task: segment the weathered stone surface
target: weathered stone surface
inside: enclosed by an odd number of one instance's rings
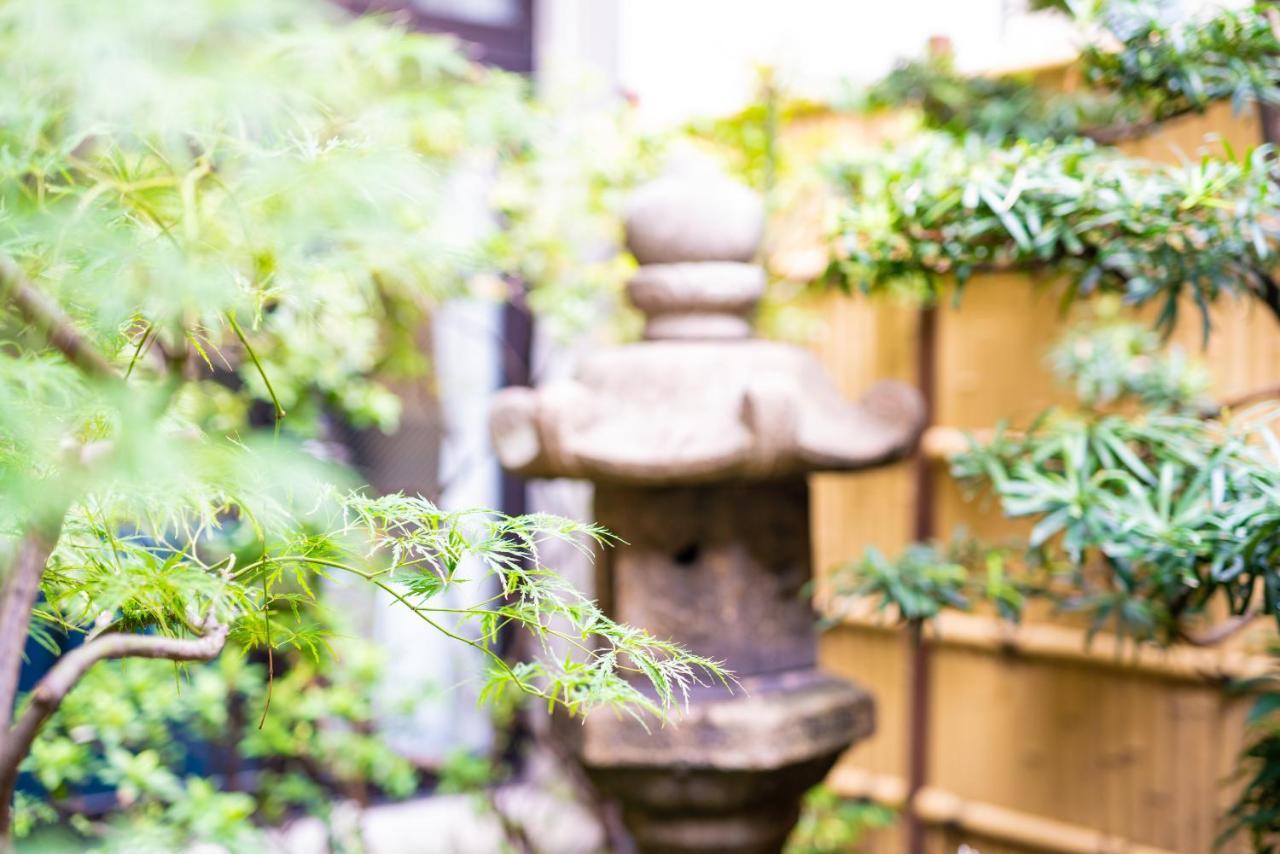
[[[804,668],[741,679],[737,687],[707,686],[695,693],[687,709],[677,710],[666,726],[651,725],[648,731],[633,718],[602,710],[590,715],[582,725],[572,721],[568,726],[577,729],[577,742],[583,762],[593,768],[618,770],[624,776],[631,769],[675,767],[727,771],[768,771],[840,753],[848,745],[871,734],[874,728],[874,701],[864,689],[811,668]],[[678,808],[679,799],[669,799],[664,806]]]
[[[599,594],[611,616],[723,662],[742,679],[741,691],[701,685],[673,723],[650,732],[629,717],[600,712],[570,729],[583,765],[601,790],[621,802],[625,820],[641,852],[777,852],[798,815],[801,793],[822,779],[841,751],[873,728],[873,702],[861,688],[815,671],[815,620],[803,593],[810,574],[808,472],[877,466],[904,455],[916,440],[925,413],[918,393],[899,383],[881,383],[856,404],[844,400],[811,354],[801,348],[750,338],[751,317],[764,288],[764,273],[747,262],[755,253],[763,217],[758,198],[726,178],[683,170],[638,191],[628,215],[628,243],[642,266],[628,287],[631,300],[647,315],[646,342],[605,350],[583,361],[573,380],[504,392],[495,404],[491,427],[503,466],[527,476],[588,478],[596,483],[596,517],[623,540],[602,555]]]
[[[716,340],[751,337],[751,317],[765,289],[764,271],[756,265],[728,262],[657,264],[640,267],[628,285],[628,295],[632,303],[646,314],[645,338],[651,340],[667,339]]]
[[[798,795],[822,780],[842,751],[852,742],[868,736],[874,728],[874,703],[865,690],[809,669],[746,679],[733,697],[723,691],[699,693],[685,712],[669,725],[648,733],[633,720],[595,712],[580,727],[570,722],[582,761],[597,788],[623,803],[625,820],[641,851],[680,854],[699,852],[778,852],[798,816]]]
[[[662,177],[636,190],[628,200],[625,213],[626,244],[641,265],[678,262],[750,261],[756,253],[764,227],[764,207],[760,198],[748,188],[717,172],[714,167],[699,159],[686,158],[671,167]]]
[[[893,381],[876,385],[857,405],[844,401],[809,351],[774,342],[751,339],[734,341],[656,341],[604,350],[582,363],[576,379],[547,384],[535,391],[507,390],[496,400],[491,427],[495,446],[504,467],[530,477],[564,476],[635,485],[656,485],[786,477],[818,470],[854,470],[882,464],[905,454],[916,440],[923,420],[923,405],[916,390]]]
[[[634,770],[626,776],[606,769],[588,769],[589,776],[601,790],[616,797],[623,804],[623,818],[640,852],[667,854],[777,854],[783,850],[788,836],[801,815],[799,794],[822,781],[838,756],[834,754],[772,769],[767,773],[711,770],[678,766],[670,769]]]
[[[811,353],[798,347],[750,338],[750,319],[766,285],[763,270],[749,263],[759,237],[760,201],[746,188],[700,167],[678,170],[637,191],[628,218],[628,243],[642,265],[627,288],[631,299],[646,316],[646,342],[608,349],[584,360],[574,378],[538,388],[505,390],[496,400],[490,430],[500,460],[505,468],[529,477],[573,477],[631,485],[661,485],[788,477],[820,470],[853,470],[881,464],[906,453],[916,440],[924,419],[924,405],[917,391],[900,383],[880,383],[856,404],[844,399]]]
[[[627,545],[601,554],[608,584],[601,597],[606,610],[624,623],[643,626],[657,637],[672,639],[706,656],[721,660],[738,675],[746,676],[814,666],[815,658],[815,618],[803,593],[810,574],[808,487],[803,477],[784,480],[720,485],[635,488],[601,484],[595,494],[595,519],[620,537]]]

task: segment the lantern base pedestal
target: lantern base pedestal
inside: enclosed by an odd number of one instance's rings
[[[869,694],[854,684],[808,669],[748,678],[733,694],[721,689],[705,689],[692,696],[689,706],[664,727],[647,732],[635,720],[605,711],[592,714],[582,725],[570,723],[564,732],[574,740],[579,759],[602,794],[617,800],[639,851],[649,854],[694,854],[698,852],[733,852],[737,854],[769,854],[780,851],[799,815],[799,803],[806,790],[820,782],[842,752],[874,729],[874,704]]]

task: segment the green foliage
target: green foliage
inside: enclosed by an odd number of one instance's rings
[[[478,290],[497,273],[526,278],[538,309],[579,318],[598,293],[587,285],[605,273],[618,280],[613,257],[587,258],[614,236],[619,192],[645,162],[638,139],[617,116],[592,115],[591,127],[563,140],[547,111],[529,99],[525,79],[471,64],[448,38],[411,33],[382,19],[350,19],[338,9],[299,0],[200,2],[182,15],[160,0],[132,3],[123,11],[58,0],[40,4],[8,4],[0,14],[0,67],[9,83],[0,101],[1,246],[89,327],[98,346],[126,362],[137,353],[185,357],[204,385],[234,372],[252,397],[277,404],[300,433],[309,432],[322,406],[337,408],[359,423],[393,427],[400,405],[378,379],[423,368],[411,331],[440,300]],[[183,402],[199,418],[243,415],[218,389],[201,390]],[[473,176],[499,172],[494,202],[505,218],[500,230],[484,225],[485,182]],[[69,45],[55,56],[37,46],[56,42]],[[477,216],[458,216],[461,204],[474,204]]]
[[[1214,600],[1222,600],[1233,615],[1269,614],[1280,620],[1280,574],[1276,574],[1273,544],[1280,485],[1276,467],[1280,446],[1271,429],[1277,412],[1265,406],[1237,415],[1205,406],[1202,368],[1176,353],[1161,353],[1155,334],[1132,324],[1107,322],[1072,333],[1051,358],[1062,379],[1082,392],[1079,409],[1047,411],[1023,433],[1000,428],[991,439],[952,459],[952,475],[973,489],[990,488],[1006,517],[1032,521],[1027,541],[1019,549],[959,543],[948,550],[922,545],[911,546],[897,562],[873,553],[833,575],[833,591],[846,603],[869,598],[907,620],[930,619],[945,607],[968,609],[973,601],[991,601],[1003,617],[1016,621],[1028,597],[1047,597],[1063,609],[1086,613],[1094,631],[1108,627],[1123,635],[1165,643],[1186,636]]]
[[[467,579],[455,569],[463,556],[494,572],[512,603],[467,611],[486,650],[502,624],[523,622],[545,638],[551,616],[567,618],[579,643],[607,642],[590,666],[529,662],[495,680],[524,689],[539,683],[573,706],[641,696],[615,673],[623,659],[656,679],[660,705],[669,703],[697,663],[668,645],[610,622],[536,561],[540,539],[603,535],[558,519],[446,514],[425,501],[397,496],[375,500],[346,492],[346,477],[285,436],[258,437],[239,421],[207,417],[226,398],[268,396],[283,410],[302,398],[301,383],[353,394],[377,358],[360,356],[348,333],[373,320],[386,289],[433,289],[458,259],[435,237],[445,220],[440,166],[471,146],[508,139],[524,91],[518,83],[467,64],[449,43],[365,19],[335,23],[331,13],[294,0],[230,1],[176,13],[167,3],[132,4],[128,15],[63,3],[4,7],[0,37],[12,43],[1,61],[13,82],[0,99],[12,119],[0,127],[0,165],[7,164],[4,247],[21,257],[36,287],[46,289],[70,316],[62,331],[100,349],[124,378],[77,371],[33,325],[9,322],[0,354],[0,502],[7,558],[24,528],[70,509],[43,581],[42,622],[94,638],[110,629],[184,636],[214,618],[246,644],[315,646],[308,628],[270,636],[272,609],[311,598],[316,577],[337,568],[362,574],[379,585],[407,584],[400,598],[427,615],[430,598]],[[232,390],[213,371],[213,359],[239,369],[243,384]],[[34,46],[54,32],[72,47],[55,57]],[[313,313],[334,311],[346,334],[326,330]]]
[[[968,610],[970,603],[964,592],[968,574],[965,567],[949,560],[932,547],[924,544],[915,544],[907,549],[898,561],[889,561],[878,549],[869,548],[862,559],[839,569],[833,581],[834,591],[840,595],[860,598],[871,597],[878,600],[877,608],[882,612],[894,607],[903,620],[917,620],[933,618],[946,606]]]
[[[1212,102],[1229,100],[1237,111],[1252,103],[1280,104],[1280,48],[1269,4],[1260,3],[1240,9],[1218,9],[1205,18],[1179,19],[1170,13],[1169,4],[1146,0],[1109,0],[1105,2],[1050,0],[1032,6],[1068,12],[1096,31],[1075,62],[1088,88],[1059,92],[1040,86],[1028,75],[968,76],[957,72],[947,54],[899,63],[886,77],[854,95],[849,106],[861,112],[912,105],[920,110],[925,126],[960,136],[972,133],[993,144],[1088,136],[1100,139],[1117,138],[1181,114],[1205,110]]]
[[[886,807],[861,801],[841,798],[825,786],[819,785],[806,795],[799,821],[788,840],[785,849],[786,854],[837,854],[854,850],[865,839],[866,832],[891,826],[897,817],[894,811]]]
[[[1035,520],[1028,543],[1032,549],[1061,549],[1075,572],[1065,606],[1090,612],[1096,630],[1112,619],[1119,634],[1169,639],[1176,635],[1180,617],[1207,604],[1207,595],[1219,589],[1232,590],[1244,600],[1237,608],[1247,607],[1251,592],[1244,585],[1266,571],[1265,557],[1245,564],[1243,556],[1228,568],[1220,566],[1214,547],[1232,535],[1241,518],[1228,504],[1236,495],[1226,477],[1235,455],[1218,450],[1218,433],[1193,416],[1154,415],[1135,423],[1117,416],[1082,418],[1064,416],[1047,418],[1039,428],[1015,437],[1004,433],[986,447],[958,458],[953,469],[958,478],[989,479],[1006,516]],[[1108,569],[1102,582],[1092,582],[1088,569],[1095,559]],[[1219,583],[1219,579],[1239,580],[1239,588]],[[1241,436],[1232,449],[1241,452],[1245,442]],[[1211,489],[1226,489],[1215,502]]]
[[[135,349],[182,356],[209,369],[234,370],[256,398],[272,398],[300,424],[313,415],[316,400],[335,404],[360,420],[393,424],[398,403],[368,375],[389,357],[379,326],[401,306],[424,307],[460,289],[484,258],[478,240],[451,227],[447,181],[460,162],[518,139],[527,110],[521,80],[476,68],[443,38],[415,35],[373,20],[337,21],[338,11],[296,1],[199,3],[179,15],[170,4],[148,0],[125,11],[67,2],[7,5],[0,16],[5,93],[0,101],[0,173],[4,189],[0,244],[81,320],[100,348],[127,361]],[[235,316],[261,359],[249,359],[227,320]],[[56,42],[68,46],[54,55],[38,46]]]
[[[1139,325],[1115,321],[1071,331],[1049,357],[1054,371],[1063,384],[1070,384],[1079,402],[1088,408],[1099,408],[1127,400],[1134,400],[1143,407],[1157,410],[1208,411],[1209,376],[1203,365],[1191,359],[1176,345],[1166,347],[1156,333]]]
[[[1118,292],[1131,304],[1160,303],[1159,325],[1167,329],[1176,320],[1179,301],[1185,296],[1197,303],[1207,327],[1209,305],[1223,294],[1252,294],[1280,313],[1280,300],[1270,273],[1280,233],[1269,213],[1279,202],[1275,171],[1265,146],[1241,160],[1207,159],[1175,168],[1129,159],[1085,141],[991,146],[976,140],[931,136],[899,153],[843,167],[837,180],[849,197],[836,222],[828,279],[847,289],[875,293],[895,290],[935,299],[948,276],[960,287],[978,270],[1048,270],[1070,277],[1066,300],[1098,291]]]
[[[439,780],[436,790],[444,794],[454,794],[473,793],[491,786],[499,777],[500,771],[488,757],[480,756],[465,750],[451,752],[439,770]]]
[[[222,845],[234,850],[261,850],[264,840],[252,821],[277,821],[292,809],[325,815],[334,797],[367,797],[373,790],[401,798],[417,789],[417,771],[377,736],[371,700],[381,674],[381,652],[368,643],[347,639],[315,659],[295,656],[285,673],[268,682],[264,665],[248,663],[242,655],[225,655],[216,663],[181,669],[162,661],[115,662],[95,669],[71,693],[36,741],[24,766],[46,791],[45,799],[20,798],[19,836],[64,814],[91,840],[111,847],[175,850],[199,843]],[[261,766],[251,792],[219,791],[205,778],[177,776],[194,738],[231,750]],[[75,813],[68,796],[85,787],[113,785],[119,804],[103,821]],[[262,714],[270,694],[271,714]]]
[[[1280,717],[1276,714],[1280,706],[1280,698],[1273,679],[1266,682],[1267,691],[1258,697],[1250,714],[1249,723],[1253,730],[1252,739],[1241,755],[1241,767],[1236,776],[1242,783],[1240,793],[1225,817],[1224,826],[1217,840],[1220,847],[1241,833],[1246,835],[1253,851],[1263,854],[1272,854],[1280,849]],[[1243,688],[1258,686],[1239,686]]]
[[[372,498],[357,495],[346,501],[346,532],[364,534],[386,561],[374,572],[325,556],[328,544],[318,554],[314,540],[295,550],[263,559],[262,566],[269,574],[281,574],[294,565],[313,565],[357,573],[412,609],[426,624],[484,653],[492,663],[481,700],[501,701],[513,691],[543,698],[549,705],[559,703],[571,713],[584,713],[600,705],[618,705],[637,718],[642,710],[660,716],[673,705],[684,700],[691,685],[706,676],[727,684],[729,677],[717,662],[688,653],[677,645],[613,621],[539,560],[540,547],[547,539],[572,544],[588,553],[592,545],[609,541],[611,535],[598,527],[547,515],[503,516],[479,510],[445,514],[424,499],[395,495]],[[432,601],[447,589],[475,582],[467,574],[476,563],[494,574],[496,592],[465,607],[437,608]],[[511,624],[529,631],[545,653],[541,658],[511,665],[494,651],[499,632]],[[625,678],[628,673],[643,677],[657,699],[651,698]],[[552,643],[569,643],[577,656],[553,657]],[[461,620],[457,630],[445,625],[451,618]],[[474,639],[459,632],[474,628]]]
[[[1205,405],[1204,369],[1176,352],[1161,351],[1157,335],[1142,327],[1110,321],[1072,333],[1052,357],[1056,371],[1080,393],[1078,409],[1049,411],[1022,433],[1000,428],[993,438],[952,459],[952,475],[971,486],[991,489],[1006,516],[1033,522],[1023,548],[948,551],[917,544],[892,563],[874,552],[832,575],[837,610],[867,599],[907,620],[927,620],[946,608],[968,609],[973,601],[990,598],[1003,618],[1016,620],[1026,599],[1035,596],[1088,616],[1091,633],[1105,628],[1140,641],[1213,643],[1259,615],[1280,620],[1280,575],[1275,551],[1280,524],[1280,442],[1273,428],[1280,409],[1266,405],[1238,414]],[[1276,796],[1280,770],[1280,734],[1275,725],[1280,699],[1269,680],[1252,713],[1253,739],[1242,757],[1242,792],[1226,817],[1220,843],[1246,833],[1257,851],[1275,851],[1280,812]],[[1219,602],[1234,617],[1202,632],[1200,628]]]
[[[790,95],[779,82],[773,69],[767,66],[757,68],[756,92],[752,102],[736,113],[712,119],[703,118],[692,121],[682,131],[691,139],[705,144],[721,157],[729,173],[763,195],[767,203],[772,203],[780,181],[799,165],[786,156],[781,138],[783,129],[789,124],[823,112],[823,106]]]
[[[847,289],[902,290],[934,299],[944,276],[961,285],[979,269],[1018,269],[1067,274],[1066,302],[1092,290],[1116,291],[1132,304],[1160,300],[1159,324],[1171,328],[1179,301],[1195,300],[1209,335],[1208,305],[1223,293],[1248,293],[1280,315],[1274,280],[1274,178],[1265,147],[1240,163],[1233,154],[1170,170],[1128,161],[1068,137],[1116,138],[1226,99],[1239,111],[1250,103],[1280,104],[1280,54],[1274,4],[1263,3],[1179,21],[1168,4],[1143,0],[1034,0],[1032,8],[1054,8],[1102,25],[1108,36],[1085,48],[1079,61],[1089,92],[1050,95],[1019,79],[971,80],[955,74],[944,61],[906,65],[873,89],[863,107],[917,103],[927,124],[959,138],[955,143],[928,141],[906,158],[842,174],[857,209],[842,211],[829,276]],[[1007,515],[1033,521],[1025,582],[1063,606],[1088,613],[1093,631],[1106,626],[1141,640],[1215,642],[1261,614],[1279,618],[1273,541],[1280,442],[1274,436],[1274,410],[1263,407],[1237,415],[1206,404],[1204,374],[1177,352],[1159,352],[1157,336],[1136,327],[1112,326],[1074,334],[1052,357],[1058,374],[1075,386],[1082,410],[1049,412],[1022,434],[1000,429],[993,441],[954,460],[953,475],[992,488]],[[1220,844],[1246,833],[1256,851],[1278,850],[1280,741],[1275,728],[1276,697],[1267,693],[1257,703],[1254,738],[1243,758],[1244,789],[1227,817]],[[1216,599],[1235,617],[1202,634],[1194,632]],[[1100,116],[1082,117],[1097,104],[1105,108]]]
[[[123,634],[132,644],[217,638],[224,626],[240,648],[324,656],[328,627],[308,617],[321,580],[341,572],[380,588],[431,628],[482,652],[492,667],[484,699],[531,695],[579,714],[602,704],[662,716],[698,678],[728,679],[718,664],[607,618],[538,559],[549,538],[591,549],[607,540],[603,531],[552,517],[445,512],[421,498],[368,498],[310,444],[324,408],[384,426],[394,421],[396,402],[372,377],[398,361],[423,310],[493,263],[496,249],[457,223],[449,184],[460,171],[529,141],[525,84],[468,63],[450,42],[301,0],[211,0],[182,6],[147,0],[119,8],[57,0],[0,7],[0,244],[0,566],[7,572],[25,541],[57,540],[42,574],[32,634],[54,649],[58,632],[84,635],[85,649],[104,651]],[[36,766],[52,792],[96,775],[166,815],[203,804],[183,820],[190,832],[215,833],[205,822],[242,824],[245,802],[165,774],[160,752],[106,750],[100,771],[73,738],[37,746]],[[349,740],[338,746],[303,740],[265,723],[248,747],[278,757],[322,750],[335,778],[390,774],[378,753]],[[358,702],[336,682],[315,702],[303,663],[275,686],[294,717],[326,702]],[[540,643],[527,661],[508,663],[493,649],[499,630],[524,626]],[[252,430],[251,406],[270,402],[276,429]],[[42,704],[27,700],[18,713],[38,723]],[[571,642],[577,657],[551,652],[551,639]],[[8,650],[25,641],[6,625],[0,637]],[[470,604],[438,608],[446,590]]]
[[[836,597],[837,609],[872,600],[879,612],[891,612],[895,618],[907,622],[928,621],[947,608],[968,611],[978,602],[991,603],[1002,617],[1015,622],[1019,620],[1029,592],[1026,584],[1011,574],[1007,550],[959,538],[945,547],[934,544],[912,544],[895,560],[888,559],[877,549],[869,547],[862,558],[837,568],[831,576],[831,590]]]
[[[1127,100],[1141,105],[1143,112],[1157,121],[1187,112],[1202,111],[1213,101],[1229,100],[1237,110],[1252,102],[1280,104],[1280,40],[1275,31],[1274,8],[1271,3],[1257,3],[1238,9],[1215,8],[1208,17],[1171,21],[1152,0],[1110,0],[1093,14],[1120,43],[1118,51],[1097,43],[1087,46],[1079,59],[1087,82],[1096,89],[1122,94]]]
[[[296,523],[293,529],[274,529],[274,539],[250,539],[249,548],[231,552],[226,545],[244,532],[243,523],[229,524],[222,518],[229,508],[242,516],[262,507],[260,502],[169,504],[160,520],[94,502],[70,516],[44,581],[46,603],[34,615],[51,628],[86,633],[90,640],[106,632],[148,630],[179,637],[196,630],[208,614],[231,627],[232,637],[247,647],[296,648],[318,655],[327,632],[305,617],[318,579],[347,573],[379,588],[420,617],[427,626],[484,653],[491,665],[481,699],[498,700],[510,692],[535,696],[579,714],[605,703],[659,716],[682,699],[690,684],[704,676],[728,679],[717,663],[609,619],[538,558],[543,543],[553,539],[587,549],[609,537],[603,530],[551,516],[508,517],[483,511],[445,512],[419,497],[320,493],[311,513],[279,508],[281,520]],[[540,642],[544,656],[510,665],[494,649],[500,631],[511,624],[526,629]],[[470,593],[471,604],[438,608],[436,599],[452,589]],[[580,656],[565,658],[551,651],[552,639],[569,642]],[[655,690],[652,698],[625,677],[640,675]],[[260,512],[253,523],[265,524]]]
[[[718,150],[728,153],[730,173],[764,194],[771,188],[775,178],[778,162],[778,131],[782,119],[778,114],[779,104],[774,91],[768,88],[761,99],[754,101],[738,113],[725,117],[695,121],[687,129],[692,138],[707,141]]]
[[[847,107],[859,112],[872,112],[910,105],[919,109],[925,127],[962,137],[972,133],[992,144],[1024,140],[1036,142],[1083,135],[1086,131],[1136,119],[1133,108],[1117,97],[1089,92],[1049,92],[1027,75],[991,76],[967,76],[957,71],[950,56],[944,54],[900,63],[877,83],[852,94]]]
[[[1276,465],[1280,444],[1273,432],[1274,410],[1265,406],[1240,414],[1205,415],[1198,396],[1183,395],[1183,382],[1168,386],[1170,363],[1144,348],[1125,350],[1129,363],[1118,371],[1123,380],[1107,382],[1108,393],[1085,403],[1116,403],[1144,395],[1150,408],[1128,417],[1093,408],[1047,413],[1024,433],[1000,432],[989,442],[955,458],[952,473],[969,484],[987,484],[999,498],[1005,516],[1033,520],[1028,545],[1044,565],[1064,570],[1052,583],[1062,588],[1061,605],[1089,613],[1094,630],[1109,624],[1120,634],[1166,642],[1180,637],[1211,602],[1221,599],[1235,616],[1259,613],[1280,617],[1280,575],[1276,574],[1273,544],[1280,485]],[[1100,349],[1141,339],[1137,330],[1104,326],[1090,335],[1076,334],[1066,347]],[[1059,354],[1058,363],[1085,390],[1097,388],[1092,358],[1073,362]]]
[[[497,166],[496,183],[490,199],[502,223],[484,242],[485,257],[509,280],[488,282],[500,289],[525,288],[528,305],[557,335],[580,334],[601,323],[601,306],[617,301],[635,265],[628,254],[615,251],[622,243],[622,208],[626,192],[656,172],[664,145],[660,138],[636,132],[626,111],[558,110],[555,105],[529,107],[529,119],[520,148],[505,152]]]
[[[1093,632],[1107,626],[1117,634],[1164,643],[1185,638],[1208,644],[1260,615],[1280,619],[1280,579],[1276,571],[1277,508],[1280,503],[1280,442],[1275,433],[1276,407],[1268,405],[1243,412],[1211,415],[1179,384],[1157,379],[1158,392],[1129,365],[1102,386],[1121,391],[1099,395],[1094,402],[1124,402],[1124,397],[1145,398],[1149,409],[1129,418],[1088,408],[1081,412],[1049,414],[1024,434],[1001,433],[985,447],[975,447],[951,463],[956,478],[988,485],[998,497],[1006,515],[1035,521],[1028,545],[1037,561],[1063,570],[1043,581],[1063,607],[1087,613]],[[1240,760],[1241,791],[1225,818],[1219,845],[1244,834],[1257,852],[1276,850],[1276,829],[1280,808],[1280,736],[1276,729],[1277,694],[1268,692],[1258,699],[1251,717],[1252,737]],[[1214,601],[1224,604],[1234,618],[1200,635],[1192,634]],[[1124,347],[1117,354],[1160,375],[1167,369],[1144,352]],[[1137,332],[1102,332],[1092,342],[1132,342]],[[1070,367],[1087,367],[1091,358]],[[1098,388],[1093,378],[1083,388]]]

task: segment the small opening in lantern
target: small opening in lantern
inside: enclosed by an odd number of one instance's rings
[[[692,543],[678,550],[673,556],[674,561],[681,565],[690,565],[694,563],[698,560],[700,554],[700,550],[697,543]]]

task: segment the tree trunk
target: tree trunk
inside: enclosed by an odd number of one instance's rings
[[[32,612],[37,598],[44,569],[59,536],[62,520],[59,516],[54,524],[33,526],[20,543],[14,559],[0,580],[0,756],[5,753],[3,748],[10,739],[10,727]],[[0,763],[0,852],[11,848],[12,799],[21,757],[13,763]]]
[[[86,672],[99,662],[133,657],[179,661],[209,661],[217,657],[225,646],[229,628],[210,617],[204,623],[203,634],[190,638],[178,638],[155,635],[120,633],[104,634],[85,643],[62,656],[33,689],[21,715],[0,739],[0,838],[8,845],[12,822],[12,801],[20,764],[28,753],[41,728]]]

